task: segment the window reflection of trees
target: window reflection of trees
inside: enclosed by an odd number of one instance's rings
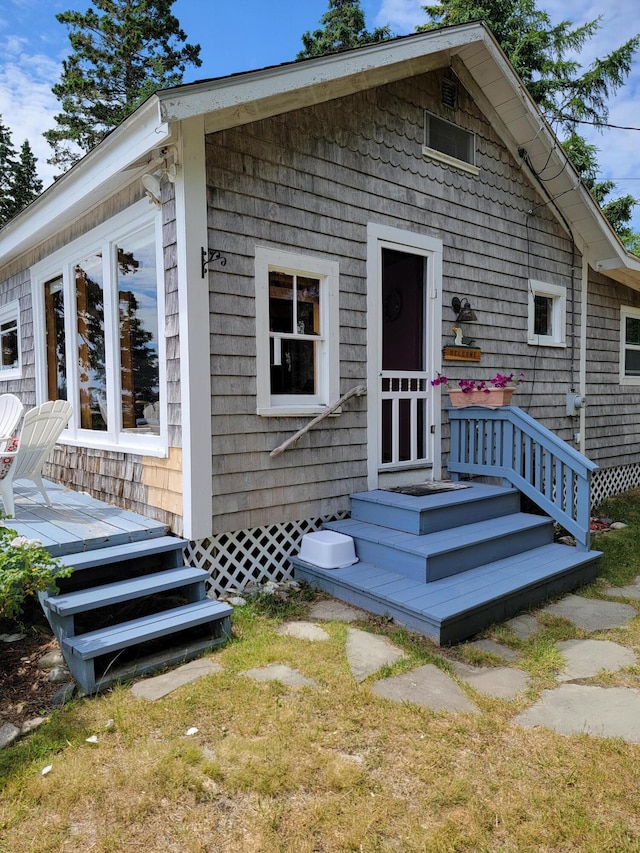
[[[122,428],[126,430],[141,429],[159,432],[159,366],[157,350],[157,296],[153,241],[146,239],[136,250],[127,252],[119,246],[117,257],[118,268],[121,371]]]
[[[49,400],[67,400],[66,345],[64,299],[62,275],[45,283],[46,346],[47,350],[47,388]]]
[[[85,429],[106,430],[106,378],[104,316],[104,296],[102,282],[102,260],[99,254],[75,266],[77,318],[78,371],[80,406],[80,426]]]
[[[104,251],[98,251],[73,265],[76,317],[69,317],[62,274],[44,283],[47,354],[47,387],[49,399],[68,399],[66,357],[67,335],[73,332],[74,364],[68,368],[76,371],[78,387],[78,426],[83,429],[103,431],[108,429],[159,433],[158,297],[154,230],[147,229],[127,238],[125,247],[111,247],[113,264],[106,266]],[[105,334],[105,324],[116,323],[120,352],[111,354],[106,344],[112,337]],[[120,397],[116,422],[106,400],[116,401]],[[105,288],[117,301],[108,300],[105,310]],[[0,328],[0,359],[4,351]]]

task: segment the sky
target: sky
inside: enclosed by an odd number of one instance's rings
[[[55,126],[54,116],[60,106],[50,89],[60,78],[62,60],[69,51],[67,29],[54,18],[56,13],[71,9],[83,12],[90,4],[85,0],[0,0],[0,116],[10,131],[15,149],[27,138],[37,158],[39,174],[46,187],[53,179],[54,169],[45,162],[52,152],[41,133]],[[172,8],[190,42],[201,44],[202,67],[188,69],[183,82],[227,75],[293,60],[302,46],[301,33],[317,28],[328,7],[328,0],[176,0]],[[601,133],[583,125],[582,134],[599,149],[600,178],[616,181],[616,195],[630,194],[640,199],[640,55],[636,56],[627,85],[609,102],[609,123],[638,130],[607,129]],[[601,26],[596,37],[589,42],[580,58],[587,64],[611,51],[640,31],[640,2],[633,0],[555,0],[538,0],[537,7],[548,12],[554,23],[567,19],[578,25],[601,16]],[[387,24],[396,36],[414,32],[416,26],[428,20],[422,6],[429,0],[360,0],[369,29]],[[640,232],[640,204],[636,207],[633,221],[634,229]]]

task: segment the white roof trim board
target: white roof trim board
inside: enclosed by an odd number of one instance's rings
[[[627,252],[569,162],[558,141],[490,32],[482,23],[470,23],[404,37],[342,53],[186,85],[157,92],[97,146],[0,232],[0,265],[54,234],[62,220],[72,222],[128,183],[135,172],[144,173],[162,147],[176,139],[179,121],[203,115],[207,133],[330,100],[451,64],[519,162],[518,150],[524,147],[535,170],[544,170],[546,189],[569,224],[576,242],[592,267],[633,288],[640,289],[640,259]]]

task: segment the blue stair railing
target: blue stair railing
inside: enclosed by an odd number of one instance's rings
[[[582,550],[590,550],[590,476],[599,467],[577,451],[518,407],[508,406],[492,409],[479,406],[448,408],[451,431],[451,444],[448,471],[454,480],[463,474],[499,477],[519,490],[536,504],[575,538],[577,547]]]

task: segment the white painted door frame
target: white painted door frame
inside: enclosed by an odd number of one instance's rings
[[[379,488],[380,477],[381,415],[382,321],[381,299],[382,285],[382,248],[422,255],[426,260],[426,296],[425,325],[426,342],[425,355],[427,371],[432,375],[441,367],[442,264],[442,241],[423,234],[373,223],[367,225],[367,323],[368,489]],[[441,413],[438,394],[431,394],[427,400],[427,417],[429,428],[425,439],[430,443],[430,454],[433,464],[430,468],[430,478],[437,479],[441,476]],[[424,479],[424,469],[399,465],[394,471],[404,483],[417,477]]]

